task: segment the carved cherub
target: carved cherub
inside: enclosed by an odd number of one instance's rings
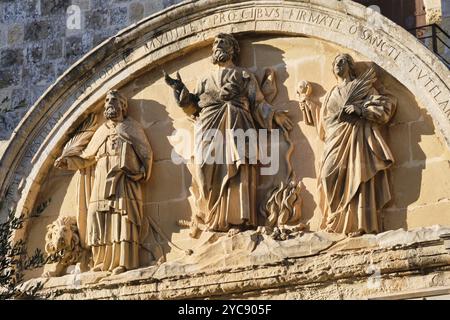
[[[312,126],[317,126],[319,119],[320,114],[319,107],[316,103],[311,100],[312,91],[312,84],[305,80],[303,80],[298,83],[297,90],[297,94],[299,101],[299,105],[301,110],[303,114],[303,118],[306,124]]]

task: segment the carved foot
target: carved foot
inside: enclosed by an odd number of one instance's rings
[[[190,225],[190,231],[189,236],[192,238],[197,239],[199,237],[201,230],[198,226],[198,224],[193,222]]]
[[[236,235],[242,231],[238,228],[234,227],[232,228],[230,228],[228,232],[228,236],[231,237],[235,235]]]
[[[349,233],[348,236],[348,237],[352,238],[353,237],[358,237],[364,235],[366,232],[364,230],[360,229],[358,231]]]
[[[292,230],[294,232],[305,231],[308,227],[309,226],[303,223],[299,223],[299,224],[295,226]]]
[[[331,228],[327,226],[325,229],[322,230],[328,233],[335,233],[335,231]]]
[[[271,235],[273,231],[273,227],[265,226],[258,226],[256,232],[257,234],[264,235],[262,234],[267,235]]]
[[[43,273],[42,276],[42,277],[47,278],[58,276],[60,276],[57,273],[49,271],[47,271]]]
[[[101,265],[98,265],[92,268],[91,271],[96,272],[104,271],[103,270],[103,264],[99,264]]]
[[[123,273],[128,270],[125,268],[127,267],[122,266],[118,266],[120,267],[115,267],[117,268],[113,269],[112,274],[115,275]]]
[[[158,265],[158,266],[164,263],[165,261],[166,263],[166,259],[165,256],[162,256],[157,260],[156,265]]]

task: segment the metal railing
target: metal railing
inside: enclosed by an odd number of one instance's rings
[[[450,53],[450,37],[447,32],[442,29],[439,25],[435,24],[430,24],[409,29],[408,31],[418,38],[426,47],[435,53],[446,66],[450,69],[450,63],[449,59]],[[445,58],[443,55],[447,50],[448,54]]]

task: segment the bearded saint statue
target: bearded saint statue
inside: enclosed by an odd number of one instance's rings
[[[79,207],[77,220],[82,245],[91,250],[93,263],[91,271],[110,271],[115,274],[140,267],[139,249],[149,229],[147,221],[143,216],[143,204],[142,183],[150,178],[153,154],[150,144],[142,127],[138,122],[127,116],[127,100],[116,90],[111,90],[106,94],[104,116],[106,121],[95,130],[79,130],[78,135],[69,141],[61,157],[56,160],[55,166],[71,170],[80,170],[82,177],[79,192]],[[80,150],[79,145],[84,145],[84,149]]]
[[[258,144],[245,140],[242,147],[236,139],[238,131],[247,133],[261,129],[270,130],[280,128],[287,131],[292,129],[292,124],[285,111],[276,110],[265,100],[255,76],[247,70],[236,65],[240,49],[237,40],[230,34],[221,33],[215,37],[212,50],[212,62],[215,67],[209,75],[200,80],[194,93],[190,93],[177,73],[177,79],[170,78],[166,73],[165,80],[173,88],[176,101],[184,111],[195,119],[195,134],[196,148],[202,150],[216,149],[215,157],[225,161],[212,161],[207,157],[202,157],[203,151],[195,152],[194,158],[193,183],[196,207],[191,221],[193,225],[202,224],[210,231],[228,231],[231,235],[245,229],[257,226],[257,208],[256,201],[258,157]]]

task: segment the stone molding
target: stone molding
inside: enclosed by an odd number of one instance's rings
[[[348,238],[323,232],[308,233],[298,238],[279,243],[266,236],[258,235],[252,230],[232,237],[223,236],[211,244],[211,239],[205,234],[204,244],[197,248],[193,256],[112,276],[105,272],[90,272],[53,278],[37,278],[24,283],[21,289],[25,291],[39,282],[43,285],[36,298],[53,299],[254,299],[369,299],[385,298],[398,299],[415,297],[425,290],[448,288],[450,281],[450,256],[439,238],[441,234],[448,232],[449,228],[435,226],[407,231],[401,229],[388,231],[377,235],[366,235],[356,238]],[[214,254],[206,255],[202,249]],[[405,292],[416,293],[404,296]]]

